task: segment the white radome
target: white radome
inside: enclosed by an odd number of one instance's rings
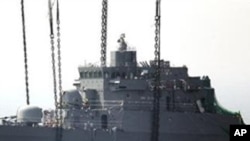
[[[35,106],[25,105],[27,106],[22,106],[18,108],[17,113],[17,122],[20,123],[40,123],[43,115],[42,113],[42,109],[36,106]]]

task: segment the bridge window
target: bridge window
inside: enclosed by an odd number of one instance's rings
[[[100,70],[98,73],[98,77],[101,78],[102,76],[102,72]]]
[[[93,76],[93,72],[89,72],[89,78],[92,78]]]
[[[94,70],[92,73],[92,78],[96,78],[96,72]]]
[[[83,74],[84,78],[87,78],[88,75],[87,72],[84,72],[84,76]]]
[[[84,78],[84,72],[80,72],[80,78]]]

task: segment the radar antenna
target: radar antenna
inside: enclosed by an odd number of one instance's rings
[[[121,45],[119,45],[119,51],[126,51],[127,49],[127,43],[125,41],[125,34],[124,33],[120,35],[120,40],[119,38],[117,42]]]

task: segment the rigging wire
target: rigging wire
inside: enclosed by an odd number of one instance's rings
[[[27,51],[26,36],[25,23],[25,19],[24,4],[24,0],[21,0],[21,6],[22,20],[22,24],[23,38],[23,42],[24,58],[24,62],[25,74],[25,78],[26,94],[26,104],[29,105],[30,103],[29,89],[28,74],[28,64]]]
[[[101,36],[101,65],[102,67],[106,67],[106,54],[107,38],[107,20],[108,4],[108,0],[103,0],[102,3],[102,17],[101,15],[102,20],[101,27],[102,25]]]
[[[152,126],[151,141],[158,141],[159,139],[159,130],[160,112],[160,91],[161,93],[160,86],[160,77],[161,69],[160,50],[160,25],[161,19],[160,21],[161,16],[160,5],[160,0],[156,0],[156,6],[155,25],[155,43],[154,47],[155,49],[154,56],[155,54],[154,63],[154,82],[153,99],[154,97],[153,104],[153,109],[152,122]]]

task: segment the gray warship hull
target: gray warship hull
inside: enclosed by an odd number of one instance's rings
[[[61,83],[60,36],[59,4],[57,0],[57,30],[58,56],[59,92],[57,95],[56,80],[55,62],[52,4],[49,0],[50,30],[54,86],[55,109],[43,109],[36,106],[29,105],[27,60],[26,49],[23,0],[22,5],[23,35],[24,39],[25,66],[27,98],[27,105],[19,107],[16,114],[9,117],[0,117],[0,141],[167,141],[229,141],[229,128],[231,124],[243,124],[243,121],[239,113],[234,113],[222,108],[216,99],[214,88],[212,87],[208,76],[189,76],[188,69],[185,65],[180,67],[171,66],[169,61],[161,60],[160,55],[160,0],[156,0],[155,33],[155,59],[150,61],[137,62],[137,51],[128,46],[125,40],[125,34],[122,34],[118,40],[119,45],[118,50],[110,52],[111,57],[110,66],[106,65],[107,0],[103,0],[102,21],[102,38],[101,64],[100,66],[90,63],[78,67],[79,76],[74,83],[75,89],[66,91],[62,91]]]
[[[236,117],[215,114],[202,113],[180,113],[168,112],[161,115],[159,140],[162,141],[168,140],[171,141],[229,141],[229,124],[240,124]],[[62,139],[64,141],[129,141],[149,141],[151,133],[150,130],[150,120],[150,116],[146,116],[149,112],[137,112],[137,114],[125,118],[131,118],[132,122],[128,123],[124,123],[124,130],[119,130],[115,131],[109,130],[94,130],[72,129],[64,129]],[[56,129],[47,127],[39,127],[17,126],[0,126],[0,140],[3,141],[55,141],[56,133]]]
[[[0,126],[0,141],[101,141],[158,141],[158,139],[152,139],[156,134],[160,141],[229,141],[229,128],[231,124],[244,124],[239,113],[234,113],[222,108],[216,99],[214,90],[211,86],[209,76],[197,77],[189,77],[187,66],[179,67],[171,67],[168,61],[161,60],[162,68],[160,71],[161,79],[158,84],[157,101],[155,97],[155,89],[156,90],[154,78],[155,75],[154,60],[149,63],[144,62],[139,67],[136,60],[136,51],[127,50],[124,41],[124,36],[119,40],[123,40],[118,51],[111,52],[111,67],[87,66],[80,66],[79,69],[80,78],[74,84],[77,89],[66,91],[62,94],[61,104],[55,111],[51,110],[45,110],[29,105],[18,109],[16,118],[9,118],[13,121],[8,121],[8,118],[3,118],[3,126]],[[56,126],[61,126],[62,132],[58,132]],[[58,140],[58,135],[63,138]],[[158,105],[156,107],[156,100]]]

